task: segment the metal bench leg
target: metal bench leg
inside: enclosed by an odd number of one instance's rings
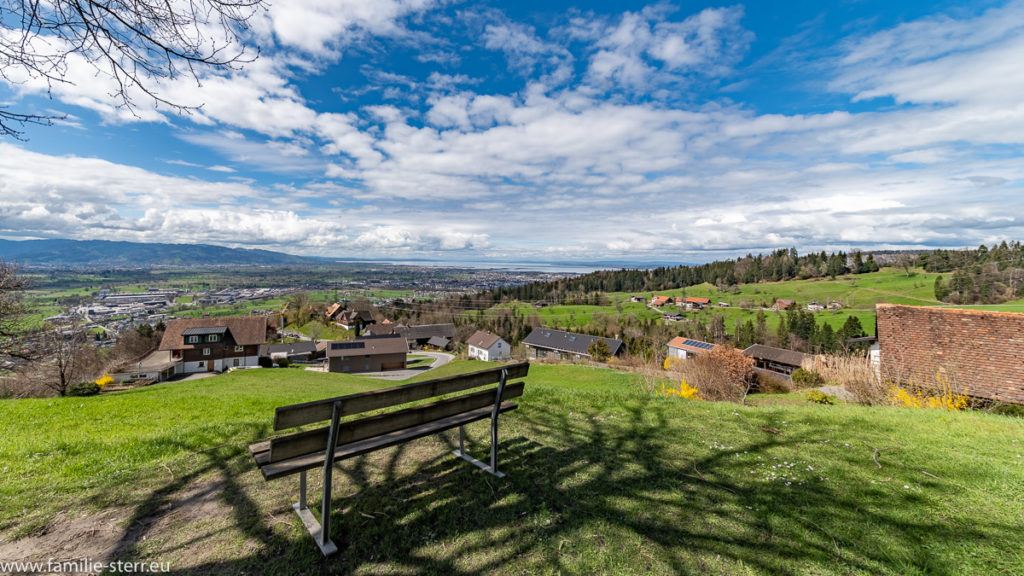
[[[490,464],[486,464],[466,454],[464,447],[464,430],[462,426],[459,427],[459,449],[454,451],[453,454],[469,462],[487,472],[501,479],[506,475],[496,469],[497,443],[497,419],[507,378],[507,370],[502,369],[501,375],[496,394],[496,399],[491,417],[491,441]]]
[[[337,401],[333,407],[332,417],[325,454],[323,491],[321,506],[321,520],[319,524],[306,505],[306,471],[301,472],[300,481],[300,501],[292,506],[320,548],[324,556],[329,556],[337,552],[338,548],[330,539],[330,519],[332,487],[333,465],[335,451],[337,440],[337,433],[341,410],[341,402]]]

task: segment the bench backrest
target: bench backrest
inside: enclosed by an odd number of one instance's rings
[[[334,403],[341,401],[340,417],[349,416],[383,408],[394,407],[413,402],[496,384],[500,381],[502,370],[507,371],[506,385],[500,399],[496,399],[496,387],[460,395],[428,404],[340,423],[337,435],[337,444],[356,441],[476,409],[493,406],[502,400],[522,396],[523,382],[511,383],[511,379],[526,377],[529,367],[529,363],[520,363],[471,373],[282,407],[275,410],[274,430],[283,430],[332,419]],[[325,449],[328,440],[329,426],[273,439],[271,443],[269,461],[275,462]]]

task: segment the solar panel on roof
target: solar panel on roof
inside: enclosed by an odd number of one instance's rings
[[[331,344],[331,350],[339,350],[360,349],[365,348],[365,342],[336,342]]]
[[[709,350],[714,348],[714,344],[694,340],[690,339],[685,339],[683,345],[704,350]]]

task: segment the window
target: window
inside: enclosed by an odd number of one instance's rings
[[[199,343],[200,341],[200,337],[195,335],[191,335],[186,337],[186,343],[188,344],[192,344]]]
[[[203,348],[202,353],[205,356],[209,356],[211,353],[211,349],[209,348]]]
[[[245,347],[243,346],[235,346],[235,352],[243,352],[245,351]]]
[[[220,335],[216,334],[212,334],[207,336],[207,342],[219,342],[220,340]]]

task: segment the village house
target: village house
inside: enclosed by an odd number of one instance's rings
[[[509,344],[498,335],[482,331],[476,331],[466,342],[468,349],[467,356],[471,359],[476,359],[484,361],[495,361],[509,358],[511,353],[511,348]]]
[[[710,298],[698,297],[687,297],[683,299],[683,303],[687,309],[702,309],[705,307],[710,305]]]
[[[755,360],[755,368],[785,375],[789,375],[801,366],[804,361],[811,358],[811,355],[791,350],[771,347],[759,344],[755,344],[742,351],[745,355]]]
[[[538,327],[533,330],[522,343],[529,349],[529,357],[533,359],[555,358],[566,360],[591,360],[590,345],[599,340],[603,340],[607,346],[611,357],[619,355],[624,349],[622,341],[614,338],[605,338]]]
[[[340,313],[344,311],[344,305],[340,302],[329,305],[325,311],[325,317],[328,322],[332,322]]]
[[[825,309],[825,306],[819,302],[815,301],[812,301],[807,304],[806,308],[808,311],[815,312],[820,311]]]
[[[374,325],[376,322],[371,311],[367,310],[345,310],[335,316],[334,323],[343,329],[347,330],[351,330],[355,329],[359,331],[363,330],[368,326]]]
[[[448,348],[451,341],[455,336],[455,325],[450,323],[438,324],[408,326],[398,325],[394,327],[394,333],[406,338],[411,349],[428,347],[442,350]]]
[[[404,337],[397,335],[386,335],[382,336],[364,336],[358,337],[351,341],[335,342],[330,342],[326,351],[329,372],[342,373],[357,373],[378,372],[405,369],[408,350],[408,344]]]
[[[176,373],[183,374],[202,372],[221,372],[234,367],[258,366],[260,346],[267,342],[269,332],[273,330],[263,315],[240,317],[177,319],[168,322],[158,350],[170,352],[171,358],[176,364]]]
[[[654,295],[652,298],[650,304],[655,307],[660,307],[668,304],[673,302],[672,297]]]
[[[771,310],[778,311],[788,310],[796,305],[796,301],[787,299],[777,299],[774,304],[770,308]]]
[[[900,383],[915,383],[925,386],[949,385],[955,390],[974,397],[1004,402],[1024,404],[1024,314],[1005,312],[878,304],[876,310],[879,360],[882,377]]]
[[[668,344],[668,357],[675,358],[686,359],[695,355],[706,352],[716,347],[716,345],[711,343],[680,337],[675,337]]]

